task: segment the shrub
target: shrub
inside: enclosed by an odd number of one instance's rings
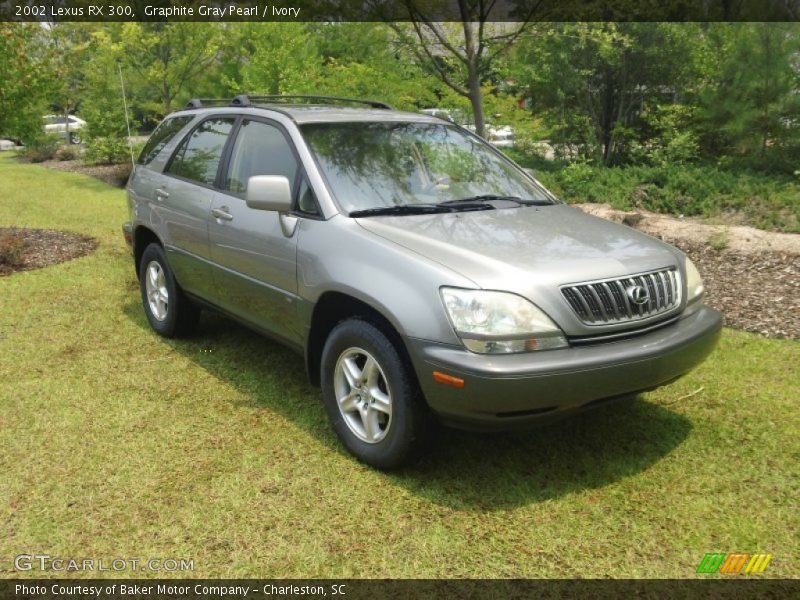
[[[142,151],[147,141],[138,141],[132,143],[132,153],[134,160],[138,158]]]
[[[22,234],[9,231],[0,232],[0,264],[11,266],[20,266],[26,246],[26,242]]]
[[[81,153],[80,149],[76,146],[72,145],[64,145],[59,147],[55,153],[54,159],[60,161],[70,161],[79,159],[81,157]]]
[[[86,145],[86,150],[83,156],[84,161],[88,164],[92,165],[111,164],[120,164],[130,160],[129,150],[127,140],[123,138],[109,137],[97,137],[89,140]]]
[[[62,139],[57,134],[45,134],[29,143],[25,151],[24,156],[32,162],[43,162],[54,158]]]
[[[537,177],[557,195],[568,202],[594,202],[607,203],[617,209],[628,210],[637,208],[678,215],[718,216],[722,215],[762,229],[800,233],[800,190],[794,178],[743,170],[733,171],[709,165],[636,166],[608,168],[595,166],[582,162],[575,162],[564,168],[537,171]]]

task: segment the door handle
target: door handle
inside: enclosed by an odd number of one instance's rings
[[[227,211],[229,210],[227,206],[224,206],[220,208],[214,208],[211,212],[214,217],[221,220],[230,221],[233,219],[233,215],[232,215]]]
[[[163,188],[157,188],[155,191],[155,196],[158,201],[163,200],[169,198],[169,193]]]

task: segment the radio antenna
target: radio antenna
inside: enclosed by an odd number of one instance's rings
[[[124,82],[120,62],[117,61],[118,72],[120,81],[123,102],[125,114],[125,118],[127,130],[127,139],[132,168],[135,168],[135,162],[132,145],[130,125]]]

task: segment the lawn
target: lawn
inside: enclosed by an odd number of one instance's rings
[[[0,226],[57,228],[93,235],[100,243],[95,254],[59,265],[0,279],[0,577],[40,574],[14,572],[11,558],[23,552],[110,560],[117,557],[194,559],[194,577],[691,577],[706,552],[770,552],[774,556],[764,576],[800,578],[800,494],[799,343],[726,330],[718,351],[695,372],[663,390],[531,432],[490,436],[443,430],[435,450],[419,466],[388,475],[360,465],[343,452],[327,424],[318,390],[305,383],[302,360],[275,344],[214,315],[205,315],[196,338],[173,342],[158,338],[145,324],[131,261],[119,228],[127,213],[123,192],[87,177],[21,164],[0,157]]]

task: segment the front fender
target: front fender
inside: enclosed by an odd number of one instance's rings
[[[439,288],[444,285],[473,288],[477,285],[465,277],[419,254],[360,228],[352,219],[340,215],[326,221],[301,220],[298,233],[298,293],[312,307],[325,292],[338,292],[355,298],[369,305],[383,315],[402,336],[430,340],[448,344],[460,344],[449,322],[439,295]]]

